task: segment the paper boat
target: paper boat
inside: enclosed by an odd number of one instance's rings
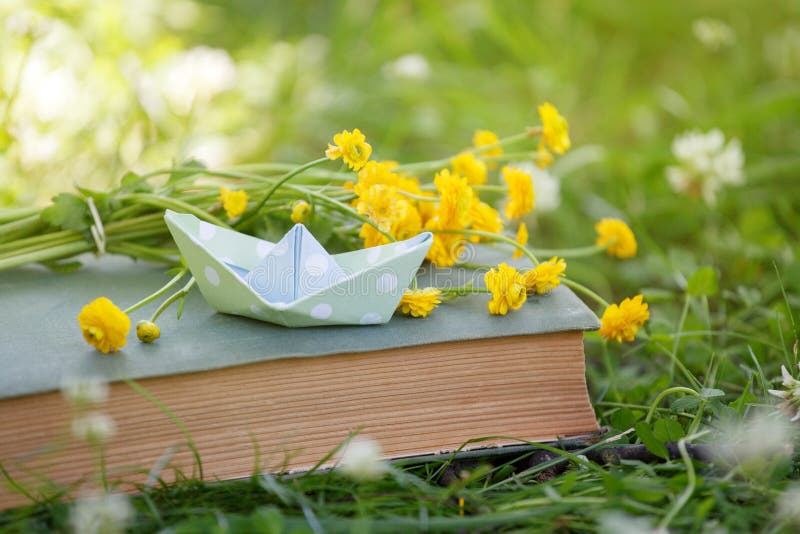
[[[404,241],[330,256],[302,224],[296,225],[276,244],[202,221],[190,214],[182,214],[167,210],[164,219],[173,237],[207,302],[219,312],[238,315],[292,327],[353,324],[357,325],[382,324],[390,320],[404,292],[409,286],[433,241],[431,233],[426,232]]]

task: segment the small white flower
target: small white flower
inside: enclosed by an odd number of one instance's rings
[[[404,55],[389,63],[385,64],[382,68],[384,75],[390,78],[398,78],[418,80],[422,80],[427,79],[430,75],[431,69],[427,59],[423,56],[417,53]]]
[[[767,462],[779,455],[788,455],[792,453],[793,448],[792,444],[793,432],[790,424],[783,418],[775,417],[776,413],[758,412],[748,419],[736,424],[727,424],[722,427],[714,445],[714,451],[720,461],[732,465],[737,465],[746,471],[754,473],[761,471]]]
[[[795,525],[800,525],[800,485],[794,485],[787,488],[785,492],[781,494],[777,501],[777,516],[784,520]]]
[[[107,383],[94,379],[82,379],[76,378],[64,380],[61,390],[65,398],[76,406],[83,406],[91,404],[99,404],[105,402],[108,398],[109,389]]]
[[[134,514],[134,510],[127,496],[119,494],[105,494],[82,498],[73,504],[70,511],[70,521],[74,532],[82,534],[112,534],[124,532],[127,523]]]
[[[727,24],[719,19],[707,18],[703,18],[693,21],[692,28],[693,33],[700,43],[711,51],[718,51],[733,46],[736,41],[736,36],[732,28]]]
[[[104,443],[116,433],[116,425],[112,417],[102,413],[96,412],[90,412],[90,413],[74,418],[72,422],[72,432],[75,437],[91,444],[100,444]]]
[[[666,168],[666,177],[674,191],[692,196],[701,197],[710,205],[715,204],[718,192],[725,185],[738,185],[744,182],[743,166],[744,156],[739,140],[731,139],[726,146],[724,136],[720,130],[713,129],[706,134],[696,131],[687,132],[675,138],[672,145],[672,151],[679,164]]]
[[[621,511],[610,511],[603,514],[600,518],[597,531],[601,534],[666,534],[666,530],[661,529],[654,527],[651,521],[645,517],[638,517],[627,514]]]
[[[372,439],[367,437],[357,436],[347,443],[341,453],[338,464],[338,469],[348,476],[356,480],[368,480],[380,478],[386,472],[387,468],[385,462],[381,460],[381,449],[378,443]]]

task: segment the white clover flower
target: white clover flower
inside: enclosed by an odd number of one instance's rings
[[[692,30],[694,35],[702,45],[712,51],[718,51],[733,46],[736,41],[736,36],[732,28],[727,24],[719,19],[707,18],[702,18],[694,21],[692,25]]]
[[[108,398],[109,389],[107,383],[95,379],[79,378],[71,378],[65,380],[61,388],[62,393],[67,400],[77,406],[83,406],[91,404],[99,404],[105,402]]]
[[[385,76],[391,78],[397,78],[415,80],[425,80],[430,76],[431,70],[428,60],[421,54],[414,53],[404,55],[391,62],[383,65],[382,70]]]
[[[743,166],[745,158],[738,139],[731,139],[726,146],[724,136],[720,130],[714,129],[705,134],[698,131],[687,132],[675,138],[672,144],[672,153],[678,161],[678,165],[666,167],[667,180],[674,191],[696,197],[702,197],[707,204],[714,205],[719,191],[724,185],[738,185],[744,182]]]
[[[800,525],[800,485],[795,484],[787,488],[780,496],[777,500],[777,516],[785,521],[796,525]]]
[[[207,102],[216,95],[232,88],[235,84],[237,73],[236,66],[230,56],[225,50],[199,46],[180,53],[172,57],[161,74],[160,78],[162,90],[173,111],[181,115],[187,115],[195,105]]]
[[[666,530],[654,527],[652,523],[648,518],[633,516],[621,511],[614,510],[605,513],[599,518],[598,531],[601,534],[667,534]]]
[[[134,510],[127,496],[120,494],[104,494],[82,498],[73,504],[70,511],[70,522],[73,528],[74,532],[82,534],[114,534],[124,532],[126,525],[134,514]]]
[[[555,211],[560,206],[561,202],[560,180],[551,174],[546,170],[540,168],[532,162],[526,161],[509,164],[512,166],[520,169],[529,174],[532,178],[535,194],[535,208],[534,213],[542,213]]]
[[[747,420],[737,423],[729,423],[722,426],[714,444],[714,450],[718,460],[726,464],[739,466],[743,470],[754,474],[762,472],[767,463],[778,456],[790,455],[793,450],[793,431],[791,425],[783,418],[775,417],[776,413],[769,413],[761,411],[754,414]]]
[[[789,412],[792,416],[790,420],[792,422],[800,421],[800,382],[791,375],[785,366],[781,365],[781,371],[783,380],[782,384],[785,390],[769,389],[768,393],[776,397],[783,399],[784,402],[780,403],[779,407]]]
[[[72,430],[73,436],[86,442],[93,445],[102,444],[109,440],[116,432],[116,425],[112,417],[106,414],[95,412],[91,412],[77,417],[72,420]]]
[[[370,480],[379,478],[386,472],[387,468],[385,462],[381,460],[381,449],[378,443],[372,439],[367,437],[357,436],[346,444],[339,458],[338,465],[338,469],[346,475],[356,480]]]

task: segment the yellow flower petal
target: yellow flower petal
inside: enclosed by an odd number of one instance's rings
[[[355,128],[352,132],[345,130],[335,135],[333,140],[335,144],[329,144],[325,154],[330,160],[335,160],[341,157],[351,170],[358,171],[367,163],[372,152],[372,147],[366,141],[365,135]]]
[[[405,315],[409,315],[413,317],[427,317],[435,307],[441,303],[441,290],[435,288],[429,287],[424,289],[406,290],[398,306],[398,310]]]
[[[489,289],[492,295],[492,299],[488,302],[487,306],[491,314],[498,315],[505,315],[510,310],[518,309],[525,302],[527,295],[523,277],[516,269],[502,262],[496,269],[492,269],[484,275],[484,279],[487,289]]]
[[[502,170],[503,180],[507,183],[509,199],[505,209],[505,214],[508,219],[513,219],[522,217],[531,211],[534,207],[535,195],[532,178],[528,173],[520,169],[508,166],[504,166]]]
[[[100,297],[83,307],[78,316],[78,322],[85,340],[103,354],[115,352],[126,344],[126,337],[130,328],[130,321],[127,315],[115,305],[107,297]]]
[[[241,215],[246,211],[249,199],[246,191],[240,190],[233,191],[221,186],[219,199],[223,206],[229,219],[233,219]]]
[[[598,235],[596,241],[597,246],[606,247],[607,254],[623,259],[634,257],[637,252],[637,243],[634,235],[630,228],[622,220],[611,218],[605,218],[596,223],[595,228]]]
[[[571,144],[568,132],[568,124],[566,120],[551,103],[546,102],[538,107],[538,111],[542,124],[542,141],[555,153],[561,155],[570,148]]]
[[[528,242],[529,236],[526,226],[524,222],[520,222],[516,236],[516,242],[522,246],[526,246]],[[515,247],[512,258],[517,259],[523,256],[523,252]]]
[[[628,342],[633,341],[640,327],[649,319],[650,315],[648,305],[643,302],[643,295],[639,294],[632,298],[626,298],[619,305],[615,304],[609,305],[604,312],[601,321],[601,327],[598,333],[606,339],[621,342],[626,341]]]

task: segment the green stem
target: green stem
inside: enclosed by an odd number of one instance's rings
[[[684,393],[692,395],[699,398],[703,397],[693,389],[681,386],[675,386],[664,390],[659,394],[651,404],[644,422],[649,424],[658,406],[665,397],[674,393]]]
[[[84,242],[72,243],[20,255],[5,259],[0,259],[0,270],[3,270],[24,265],[30,263],[59,259],[94,250],[96,245]]]
[[[683,331],[684,325],[688,314],[690,302],[690,297],[687,292],[684,299],[684,304],[678,324],[676,332],[678,335]],[[677,355],[681,340],[680,336],[675,336],[673,343],[672,352]],[[674,376],[674,367],[675,369],[674,361],[671,360],[669,375],[671,381]]]
[[[172,295],[159,306],[151,317],[149,322],[155,322],[160,315],[174,302],[179,299],[185,296],[191,289],[196,282],[195,278],[192,276],[185,286],[178,291]]]
[[[257,214],[264,205],[276,191],[293,177],[307,170],[330,160],[326,156],[312,161],[302,165],[289,172],[283,177],[275,183],[255,207],[243,214],[236,225],[238,228],[241,224]]]
[[[15,221],[33,216],[39,214],[39,208],[29,207],[22,208],[6,208],[0,209],[0,223],[6,223]]]
[[[566,285],[578,291],[591,298],[601,305],[604,309],[608,307],[609,303],[595,292],[583,285],[570,279],[566,278],[562,278],[561,281]]]
[[[560,249],[540,249],[538,248],[534,249],[537,255],[544,256],[556,256],[564,258],[577,258],[591,256],[603,251],[608,247],[597,245],[593,245],[589,246]]]
[[[438,288],[444,295],[451,296],[464,296],[470,294],[488,294],[492,292],[485,288],[478,288],[470,286],[459,286],[461,287],[447,288]]]
[[[692,496],[696,486],[696,477],[693,462],[686,449],[686,437],[678,441],[678,448],[682,459],[686,469],[687,477],[687,482],[686,487],[672,507],[659,524],[659,530],[667,531],[667,527],[680,511],[688,502]]]
[[[230,226],[207,212],[181,200],[149,193],[131,193],[131,194],[118,195],[117,199],[121,201],[127,201],[136,202],[166,209],[171,209],[180,212],[192,214],[203,220],[230,230]]]
[[[533,136],[538,135],[539,131],[534,127],[523,132],[509,136],[499,140],[495,143],[479,147],[473,147],[460,152],[470,152],[474,154],[479,154],[500,147],[520,141]],[[397,171],[408,172],[412,172],[445,167],[449,166],[453,158],[459,154],[455,154],[449,157],[436,160],[426,161],[397,166]]]
[[[482,237],[507,244],[522,252],[533,264],[535,266],[539,264],[539,262],[535,255],[526,247],[518,243],[514,240],[499,234],[495,233],[477,230],[471,230],[465,229],[461,230],[455,229],[438,229],[434,230],[428,230],[433,233],[448,234],[457,234],[477,236]]]
[[[187,274],[188,270],[185,268],[179,271],[175,276],[160,289],[124,310],[124,313],[128,314],[158,298],[172,288],[176,284]]]

